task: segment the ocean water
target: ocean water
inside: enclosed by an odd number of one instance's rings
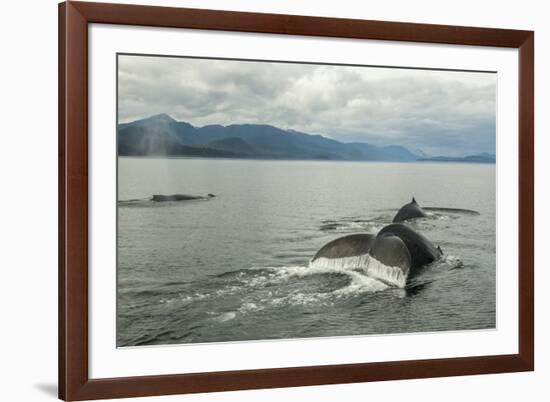
[[[465,330],[494,328],[496,323],[495,165],[482,164],[235,160],[227,159],[148,158],[120,157],[119,161],[118,194],[118,287],[117,346],[239,341],[250,340]],[[435,208],[425,217],[410,224],[444,251],[444,259],[425,267],[420,275],[407,281],[404,287],[391,286],[345,264],[308,265],[317,250],[329,241],[351,233],[376,233],[391,221],[397,210],[414,196],[421,206]],[[178,202],[153,202],[151,195],[175,193],[197,195],[216,194],[212,199]],[[436,208],[458,208],[465,212]]]

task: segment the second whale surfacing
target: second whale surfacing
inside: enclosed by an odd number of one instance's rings
[[[172,194],[168,195],[158,194],[154,194],[151,199],[152,201],[161,202],[183,201],[198,200],[203,200],[210,199],[216,196],[213,194],[209,194],[206,196],[199,196],[184,194]]]
[[[394,223],[383,228],[377,235],[369,234],[353,234],[336,239],[328,243],[319,250],[310,262],[310,267],[323,267],[339,269],[361,269],[369,276],[379,280],[392,286],[405,287],[407,279],[419,272],[421,267],[439,259],[442,255],[441,249],[435,246],[426,238],[404,223]]]
[[[426,212],[419,206],[414,197],[413,197],[411,202],[401,207],[393,219],[393,223],[403,222],[410,219],[425,217],[427,216]]]

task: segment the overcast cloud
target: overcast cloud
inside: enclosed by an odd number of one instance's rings
[[[133,56],[119,56],[119,121],[126,122],[161,113],[167,113],[177,120],[189,122],[194,125],[256,123],[322,135],[346,142],[359,141],[382,145],[401,145],[433,155],[448,155],[459,156],[483,152],[495,153],[496,81],[496,74],[336,66]]]

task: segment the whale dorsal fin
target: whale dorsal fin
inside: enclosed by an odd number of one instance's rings
[[[414,197],[413,197],[411,202],[415,204],[417,204],[417,203]]]

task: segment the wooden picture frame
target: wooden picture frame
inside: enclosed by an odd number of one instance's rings
[[[59,398],[66,400],[79,400],[284,387],[511,372],[534,370],[534,81],[534,32],[526,31],[328,18],[129,5],[75,2],[66,2],[59,5]],[[100,379],[89,379],[88,320],[88,172],[88,27],[91,23],[281,34],[498,47],[519,49],[519,260],[519,354],[488,356],[318,366]]]

